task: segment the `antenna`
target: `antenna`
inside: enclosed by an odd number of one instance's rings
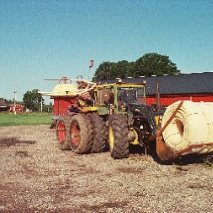
[[[57,79],[45,79],[43,80],[52,81],[56,81],[60,83],[69,84],[67,83],[72,83],[72,80],[69,78],[65,76],[66,77],[62,77]]]

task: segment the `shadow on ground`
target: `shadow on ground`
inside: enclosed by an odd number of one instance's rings
[[[15,146],[17,144],[35,144],[36,142],[37,141],[29,140],[21,140],[15,137],[11,137],[13,138],[0,138],[0,147],[6,147]]]
[[[147,154],[151,156],[157,163],[164,165],[170,165],[175,164],[179,165],[196,164],[200,164],[204,163],[210,166],[213,166],[213,153],[203,154],[190,154],[176,158],[176,159],[165,161],[160,160],[156,152],[156,143],[154,142],[152,142],[147,150],[143,147],[138,145],[130,145],[130,154],[138,154],[143,155]]]

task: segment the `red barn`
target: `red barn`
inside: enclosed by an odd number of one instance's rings
[[[182,74],[174,75],[155,76],[147,77],[142,76],[137,78],[127,78],[122,80],[125,82],[138,83],[146,81],[147,104],[150,105],[154,104],[156,99],[156,86],[158,81],[160,96],[160,101],[162,106],[167,106],[179,100],[191,100],[197,102],[203,101],[206,102],[213,102],[213,72],[205,72],[201,73]],[[115,82],[115,80],[109,80],[105,82]]]
[[[24,106],[20,104],[16,104],[15,107],[15,111],[18,112],[24,112]],[[7,106],[11,107],[9,108],[9,112],[14,112],[14,106],[15,105],[11,104]]]
[[[155,103],[156,85],[158,81],[159,87],[160,97],[160,101],[163,106],[167,106],[179,100],[190,100],[196,102],[204,101],[205,102],[213,102],[213,72],[206,72],[202,73],[182,74],[177,75],[173,75],[154,77],[149,77],[145,78],[147,87],[147,104],[151,105]]]

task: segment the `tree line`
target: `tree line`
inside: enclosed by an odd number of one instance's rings
[[[14,100],[3,98],[5,97],[1,97],[0,99],[0,103],[4,103],[5,104],[10,105],[14,104]],[[16,104],[23,104],[23,101],[16,101]]]
[[[112,62],[108,61],[101,63],[97,69],[93,78],[93,80],[97,81],[100,80],[106,80],[118,78],[135,77],[144,76],[148,77],[154,75],[160,76],[164,74],[175,74],[180,73],[175,63],[173,63],[167,55],[163,55],[156,53],[147,53],[133,62],[128,62],[127,60],[123,60],[116,62]]]

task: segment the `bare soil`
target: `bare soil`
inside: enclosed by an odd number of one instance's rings
[[[108,152],[97,154],[79,155],[75,154],[71,151],[61,151],[56,141],[55,130],[51,130],[48,126],[29,126],[27,127],[0,127],[0,212],[68,212],[81,213],[95,212],[132,213],[175,212],[179,213],[184,212],[212,212],[213,208],[213,169],[212,164],[196,158],[190,162],[188,161],[165,165],[156,162],[153,158],[142,153],[132,153],[128,159],[117,160],[113,160]]]

